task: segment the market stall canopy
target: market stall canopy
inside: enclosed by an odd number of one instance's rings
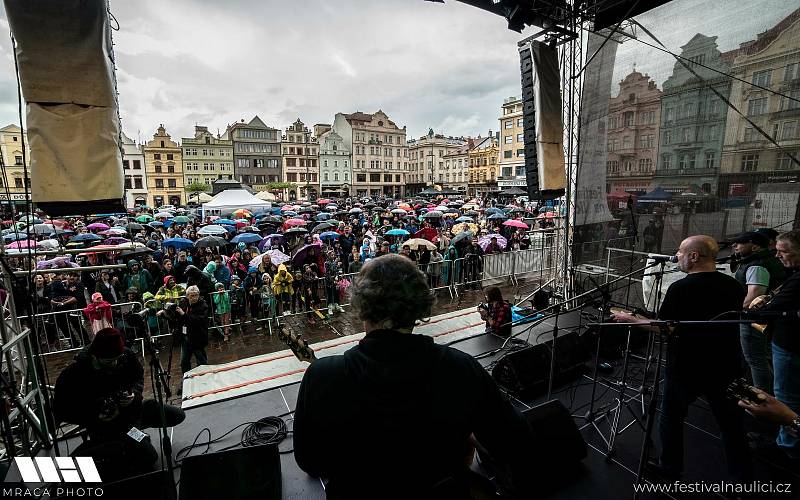
[[[652,191],[638,198],[638,202],[643,203],[649,203],[664,202],[668,201],[672,199],[672,195],[659,186]]]
[[[270,202],[260,199],[244,189],[227,189],[214,196],[212,200],[202,205],[203,217],[207,215],[220,215],[229,214],[238,209],[246,209],[252,212],[262,209],[269,209],[273,206]]]
[[[265,201],[274,201],[277,199],[275,194],[272,193],[268,191],[260,191],[254,195],[255,197]]]

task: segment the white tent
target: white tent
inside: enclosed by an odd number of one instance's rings
[[[268,209],[272,207],[271,203],[262,200],[256,197],[244,189],[229,189],[219,193],[208,202],[202,205],[202,215],[204,219],[207,216],[216,215],[221,216],[228,215],[238,209],[246,209],[252,211],[256,211],[260,209]]]
[[[199,202],[202,203],[210,202],[213,198],[212,196],[206,193],[200,193],[197,197]]]
[[[268,201],[274,201],[278,198],[272,193],[268,191],[261,191],[257,193],[256,192],[255,196],[260,199]]]

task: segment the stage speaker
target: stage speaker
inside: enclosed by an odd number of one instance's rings
[[[203,498],[233,500],[279,500],[282,496],[282,487],[280,457],[277,445],[259,445],[220,452],[186,457],[182,462],[179,489],[179,500],[194,500]]]
[[[520,397],[526,398],[535,396],[548,386],[552,340],[538,345],[526,347],[503,356],[496,364],[492,371],[492,376],[499,385],[510,392]],[[573,332],[558,337],[556,347],[555,382],[562,382],[581,374],[585,367],[585,363],[590,357],[589,352],[585,345],[582,337]]]
[[[83,215],[94,213],[124,212],[124,180],[120,144],[120,128],[108,7],[107,0],[3,0],[16,47],[21,87],[27,105],[28,145],[30,149],[31,199],[50,216]]]
[[[562,110],[558,54],[556,48],[540,42],[533,41],[526,44],[519,49],[520,56],[523,110],[525,168],[528,194],[530,199],[553,199],[564,195],[566,184],[564,163]]]
[[[548,468],[556,469],[580,462],[587,456],[587,449],[586,444],[581,434],[569,412],[559,400],[552,400],[529,409],[523,412],[529,423],[534,436],[534,440],[538,450],[546,450],[546,464]]]

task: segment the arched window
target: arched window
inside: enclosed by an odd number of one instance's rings
[[[325,172],[324,175],[324,181],[329,181],[329,176],[328,172]]]
[[[339,181],[339,174],[340,173],[336,172],[334,174],[334,181]]]

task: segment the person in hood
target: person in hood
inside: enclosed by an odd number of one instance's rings
[[[201,295],[205,300],[209,300],[214,288],[214,284],[208,276],[202,272],[194,265],[189,265],[184,272],[187,279],[187,288],[191,286],[197,286],[200,291]]]
[[[90,329],[90,337],[93,338],[101,329],[113,327],[113,322],[111,304],[105,300],[100,292],[94,292],[91,297],[91,302],[82,311],[89,321]]]
[[[125,289],[135,288],[141,292],[148,291],[152,285],[153,281],[151,274],[146,270],[142,268],[137,260],[132,259],[127,263],[128,271],[123,279],[123,285]]]
[[[307,368],[299,390],[294,423],[294,448],[297,464],[310,475],[329,479],[326,489],[327,498],[470,498],[467,485],[470,475],[467,462],[473,437],[493,456],[510,467],[515,498],[529,498],[533,471],[537,470],[533,458],[544,451],[536,450],[528,422],[501,392],[488,372],[470,355],[446,346],[434,344],[432,337],[412,334],[415,324],[430,316],[434,299],[425,277],[410,260],[396,255],[388,255],[367,262],[354,280],[351,289],[352,302],[367,333],[357,345],[343,354],[318,359]],[[424,453],[420,453],[419,443],[425,443]]]
[[[278,315],[284,314],[288,314],[291,306],[291,299],[294,293],[294,289],[293,284],[294,278],[288,270],[285,264],[280,264],[278,270],[273,279],[273,289],[278,301]]]

